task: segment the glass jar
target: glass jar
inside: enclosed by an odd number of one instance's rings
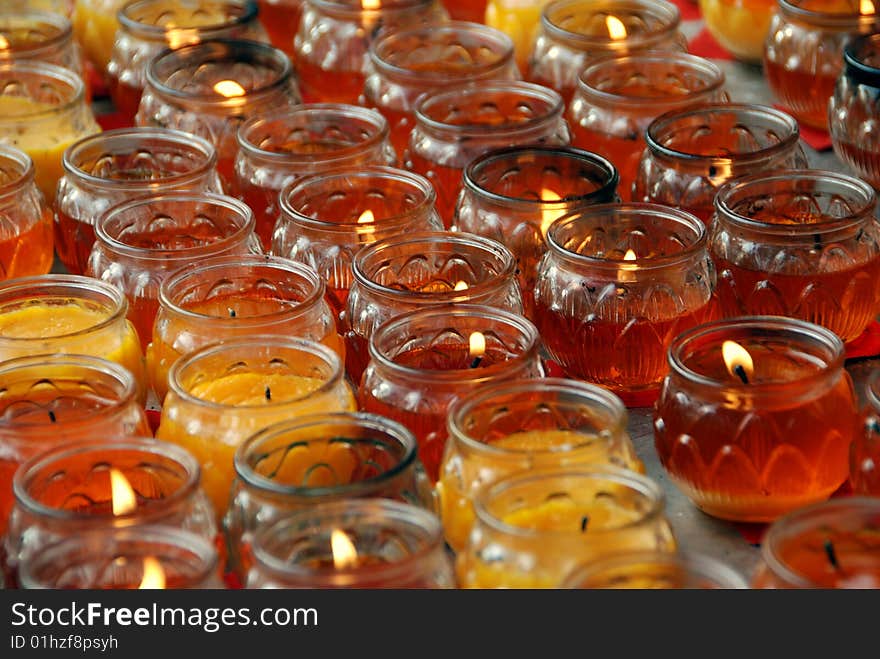
[[[450,405],[447,420],[449,438],[443,455],[436,487],[446,539],[451,548],[458,552],[463,550],[474,522],[473,502],[481,488],[515,472],[550,467],[564,468],[592,464],[610,464],[644,473],[644,467],[637,455],[627,430],[627,412],[619,398],[603,388],[571,380],[549,378],[500,382],[477,387],[456,397]]]
[[[502,31],[512,38],[514,43],[515,57],[519,70],[525,73],[528,69],[528,58],[539,26],[542,10],[549,0],[487,0],[484,15],[484,22],[488,25]]]
[[[707,30],[722,47],[740,61],[760,65],[763,57],[765,40],[769,31],[772,18],[776,12],[777,0],[699,0],[699,8]]]
[[[234,190],[234,164],[238,148],[236,136],[239,125],[248,118],[286,109],[301,103],[289,58],[281,51],[266,44],[238,39],[216,39],[168,50],[150,60],[146,73],[146,84],[135,119],[136,125],[178,129],[207,139],[217,150],[217,168],[225,190]]]
[[[0,143],[11,145],[25,152],[33,161],[36,184],[50,205],[55,201],[57,184],[62,174],[62,155],[69,146],[84,137],[101,131],[85,98],[85,88],[82,79],[71,71],[52,64],[30,61],[0,62]]]
[[[250,436],[274,423],[320,412],[355,411],[354,395],[345,380],[342,362],[335,352],[320,344],[305,339],[263,335],[252,335],[205,346],[184,355],[171,366],[168,378],[169,391],[165,398],[156,437],[182,446],[194,455],[204,470],[204,488],[212,501],[220,522],[227,510],[231,485],[234,479],[233,457],[238,446]]]
[[[414,122],[414,111],[417,100],[427,94],[469,82],[500,79],[512,80],[521,78],[513,57],[513,44],[510,38],[502,32],[483,25],[456,21],[443,25],[436,25],[392,31],[375,40],[369,49],[370,65],[364,86],[361,103],[377,109],[388,119],[392,143],[399,154],[403,153],[408,145]]]
[[[668,207],[651,204],[597,205],[574,211],[553,223],[547,233],[548,251],[539,266],[535,294],[536,320],[545,349],[570,377],[586,380],[609,388],[634,405],[637,397],[655,392],[667,371],[666,350],[678,333],[715,317],[715,273],[707,248],[706,228],[695,216]]]
[[[880,310],[880,220],[874,217],[876,198],[873,188],[859,179],[830,171],[814,170],[777,170],[772,173],[760,173],[733,180],[720,189],[715,200],[716,211],[711,227],[709,247],[718,272],[718,299],[721,311],[727,317],[750,315],[776,315],[797,318],[822,325],[833,331],[846,343],[858,338]]]
[[[369,46],[379,33],[412,26],[445,22],[449,17],[438,0],[385,0],[381,2],[371,2],[363,0],[304,0],[298,31],[294,39],[294,48],[298,79],[305,103],[328,102],[357,104],[363,89],[367,72]]]
[[[728,565],[709,555],[696,553],[631,552],[596,560],[579,567],[567,577],[560,587],[568,589],[722,589],[748,589],[749,585],[744,577]]]
[[[510,474],[483,488],[474,500],[476,519],[465,548],[457,554],[456,569],[460,588],[558,588],[577,565],[609,555],[636,550],[675,552],[676,544],[671,527],[665,517],[665,498],[659,485],[649,478],[622,468],[605,465],[593,465],[577,468],[562,469],[544,468]]]
[[[285,186],[306,175],[321,173],[337,168],[355,168],[362,165],[375,164],[396,166],[397,155],[390,143],[387,121],[378,112],[356,106],[341,104],[306,104],[269,116],[254,117],[241,125],[237,134],[239,149],[235,165],[235,193],[253,209],[256,217],[256,229],[266,250],[270,250],[273,230],[279,216],[279,193]]]
[[[435,515],[420,508],[395,501],[376,499],[361,499],[320,503],[308,509],[290,513],[256,535],[253,548],[254,564],[247,578],[247,588],[315,588],[420,589],[455,588],[455,579],[451,561],[445,550],[440,522]]]
[[[453,230],[473,233],[496,240],[506,245],[516,257],[516,266],[526,317],[535,321],[534,294],[538,264],[546,249],[545,234],[554,220],[579,207],[618,201],[617,191],[618,175],[616,168],[606,159],[596,154],[568,147],[523,146],[490,151],[474,159],[463,171],[463,189],[454,212]]]
[[[708,225],[714,210],[714,200],[719,188],[729,180],[747,175],[784,169],[807,168],[808,160],[800,142],[798,123],[789,115],[771,107],[760,105],[727,103],[668,112],[651,123],[646,134],[647,148],[644,153],[635,178],[634,200],[679,207],[694,214]]]
[[[0,144],[0,281],[18,277],[47,274],[50,270],[54,259],[52,224],[52,209],[40,192],[35,183],[35,172],[33,162],[26,153],[17,148]]]
[[[841,340],[829,331],[811,323],[774,316],[746,316],[707,324],[680,334],[669,348],[669,371],[654,411],[654,441],[661,463],[673,483],[703,511],[719,518],[747,522],[768,522],[796,508],[826,499],[846,481],[849,473],[848,450],[857,428],[856,401],[852,381],[843,367],[844,352]]]
[[[573,135],[572,142],[575,146],[604,155],[614,164],[620,175],[619,191],[624,202],[630,200],[640,158],[645,147],[645,131],[655,118],[666,112],[705,103],[728,101],[724,89],[725,75],[717,65],[709,60],[684,53],[637,53],[633,55],[603,58],[591,64],[578,75],[576,88],[567,113]]]
[[[652,50],[687,52],[687,40],[679,30],[681,20],[679,8],[665,0],[555,0],[544,6],[538,31],[530,53],[527,79],[554,89],[569,103],[577,86],[577,76],[591,61],[600,56],[613,54],[626,55],[641,51]]]
[[[840,159],[851,167],[863,178],[873,185],[876,190],[880,189],[880,138],[875,127],[876,118],[880,112],[880,33],[855,39],[844,50],[844,70],[838,78],[829,106],[829,116],[830,132],[835,153]]]
[[[384,239],[362,249],[353,259],[352,268],[354,279],[349,293],[347,309],[343,316],[347,349],[347,370],[353,382],[359,382],[369,360],[368,342],[376,327],[400,313],[426,308],[465,303],[495,307],[519,314],[523,309],[521,296],[515,275],[515,260],[508,249],[496,241],[464,233],[436,232],[416,232]]]
[[[570,141],[569,128],[563,116],[564,105],[560,96],[552,90],[528,83],[513,81],[485,81],[432,93],[422,98],[416,105],[416,120],[404,158],[407,167],[429,179],[436,190],[438,210],[447,228],[453,224],[456,200],[461,190],[463,169],[477,157],[492,149],[522,145],[567,145]]]
[[[419,441],[419,455],[432,482],[436,482],[447,434],[446,421],[448,406],[457,395],[483,383],[505,381],[515,378],[536,378],[545,375],[539,354],[539,338],[535,326],[523,317],[490,307],[462,304],[454,306],[423,309],[398,315],[376,328],[369,341],[370,361],[362,377],[358,394],[360,409],[394,419],[411,430]]]
[[[296,58],[294,47],[294,38],[298,31],[305,0],[256,0],[259,11],[260,21],[265,28],[271,45],[285,52],[295,66]]]
[[[96,220],[96,240],[89,259],[85,274],[114,285],[128,297],[128,318],[134,325],[144,347],[150,342],[159,302],[158,293],[161,282],[170,274],[186,265],[213,256],[260,253],[259,242],[254,233],[254,215],[245,204],[228,196],[179,192],[141,198],[114,205]]]
[[[824,130],[828,130],[828,106],[836,81],[844,66],[843,49],[855,36],[878,31],[880,27],[880,16],[870,1],[860,3],[853,0],[778,0],[778,9],[771,22],[764,49],[763,62],[766,79],[772,93],[783,108],[807,125]]]
[[[309,510],[323,502],[375,498],[391,499],[434,510],[433,492],[418,458],[415,437],[403,426],[389,419],[364,413],[315,414],[275,424],[249,438],[237,451],[235,457],[236,478],[231,490],[230,505],[224,524],[233,568],[244,582],[253,563],[251,545],[254,535],[294,511]]]
[[[273,232],[272,254],[303,263],[315,269],[326,282],[328,298],[337,315],[346,309],[348,292],[352,279],[351,263],[357,251],[366,245],[387,237],[415,231],[443,229],[435,205],[436,195],[430,182],[423,177],[401,169],[372,165],[339,169],[319,175],[311,175],[288,184],[280,193],[281,215]]]
[[[117,13],[128,0],[75,0],[72,16],[72,23],[75,40],[80,44],[87,59],[97,72],[103,75],[111,56],[112,50],[119,24],[117,18]]]
[[[145,353],[151,387],[161,402],[168,391],[168,371],[177,358],[217,341],[245,338],[254,335],[296,336],[324,344],[344,359],[345,349],[336,327],[332,310],[324,297],[325,286],[323,280],[310,267],[285,259],[260,255],[210,257],[182,268],[166,277],[159,286],[159,305],[151,341]]]
[[[861,412],[862,424],[859,431],[854,440],[850,450],[850,483],[854,492],[859,495],[870,496],[880,496],[880,370],[875,369],[871,373],[865,386],[866,402]]]
[[[145,83],[146,69],[151,59],[167,48],[173,49],[207,40],[222,38],[268,42],[266,31],[258,17],[258,8],[254,0],[135,0],[122,6],[118,14],[119,26],[107,68],[110,94],[116,108],[131,122],[137,112]]]
[[[32,9],[18,10],[4,8],[0,13],[0,36],[4,37],[0,43],[0,61],[33,60],[54,64],[70,70],[81,78],[85,80],[82,54],[78,43],[74,40],[71,20],[62,14]],[[86,82],[86,99],[88,103],[91,99],[90,91]]]

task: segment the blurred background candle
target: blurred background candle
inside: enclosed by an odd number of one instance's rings
[[[779,0],[699,0],[699,6],[708,31],[722,47],[739,60],[760,65],[763,55],[765,41]]]
[[[298,31],[303,7],[305,0],[256,0],[259,11],[260,21],[265,28],[271,44],[285,52],[294,64],[296,64],[294,44],[294,38]]]
[[[101,75],[105,74],[107,65],[110,60],[112,50],[119,24],[117,18],[117,12],[126,4],[127,0],[75,0],[72,18],[74,34],[77,41],[82,47],[92,67]]]
[[[862,409],[862,423],[850,449],[850,484],[857,494],[868,496],[880,496],[880,369],[876,369],[871,372],[864,390],[866,401]]]
[[[547,4],[548,0],[488,0],[485,7],[484,20],[485,24],[500,30],[510,36],[514,43],[515,57],[519,69],[522,73],[528,71],[528,57],[531,51],[532,45],[537,33],[543,7]]]

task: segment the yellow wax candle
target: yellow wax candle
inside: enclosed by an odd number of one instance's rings
[[[507,34],[513,40],[516,60],[520,71],[524,72],[528,70],[528,58],[539,27],[542,9],[550,0],[489,0],[486,7],[485,21],[486,25],[493,27]]]
[[[763,55],[764,43],[769,30],[771,21],[777,5],[777,0],[700,0],[699,5],[708,30],[722,46],[738,59],[753,62],[761,62]]]
[[[128,0],[77,0],[71,20],[75,37],[82,47],[87,57],[101,72],[105,71],[111,56],[118,26],[117,13]]]

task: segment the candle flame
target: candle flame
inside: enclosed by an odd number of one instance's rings
[[[117,469],[111,468],[109,472],[111,484],[111,502],[113,515],[118,516],[127,514],[135,510],[137,506],[137,502],[136,495],[127,478]]]
[[[736,367],[741,367],[745,372],[748,377],[752,376],[754,368],[752,357],[746,349],[735,341],[727,340],[722,343],[722,355],[727,369],[730,374],[736,376]]]
[[[469,342],[469,354],[471,358],[483,357],[486,349],[486,343],[484,335],[478,331],[470,333]]]
[[[358,224],[370,224],[374,223],[375,219],[374,215],[371,210],[368,209],[363,212],[358,219]]]
[[[221,80],[214,85],[213,88],[215,92],[227,98],[240,96],[244,96],[246,94],[246,90],[238,83],[232,80]]]
[[[9,49],[10,45],[8,40],[2,35],[0,35],[0,50],[4,50]]]
[[[454,289],[456,291],[461,291],[466,290],[470,287],[468,285],[465,281],[461,280],[455,284]]]
[[[628,261],[633,261],[637,260],[637,256],[633,249],[628,249],[625,254],[623,258],[623,260]]]
[[[627,31],[625,26],[621,20],[614,16],[606,16],[606,25],[609,35],[612,40],[621,40],[627,38]]]
[[[361,0],[361,5],[363,10],[375,10],[381,8],[381,0]]]
[[[545,237],[550,227],[555,220],[564,213],[559,209],[543,209],[542,214],[541,229],[542,233]],[[554,191],[548,188],[541,189],[541,201],[547,202],[560,201],[561,197]]]
[[[166,583],[166,576],[161,564],[155,557],[149,556],[143,560],[143,577],[137,589],[165,589]]]
[[[166,41],[171,49],[176,49],[188,44],[196,44],[200,42],[198,35],[193,30],[177,29],[175,23],[170,22],[165,25],[166,33]],[[224,95],[222,91],[216,90],[216,85],[214,90]],[[221,81],[224,82],[233,82],[231,81]]]
[[[333,561],[335,569],[346,569],[355,566],[357,562],[357,551],[354,545],[348,536],[344,531],[338,529],[334,529],[331,534],[331,549],[333,557]]]
[[[876,11],[875,6],[871,0],[860,0],[860,14],[865,15],[873,15]]]

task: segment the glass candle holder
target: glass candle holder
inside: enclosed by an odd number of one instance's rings
[[[714,199],[719,188],[729,180],[747,175],[784,169],[807,168],[808,160],[800,142],[798,124],[790,115],[767,106],[750,104],[715,104],[669,112],[651,122],[646,134],[647,148],[644,153],[635,178],[634,200],[679,207],[695,215],[708,225],[714,210]]]
[[[715,273],[708,253],[705,227],[696,217],[676,209],[650,204],[602,205],[577,210],[553,223],[547,234],[549,250],[539,266],[535,294],[535,314],[544,347],[569,376],[609,387],[635,405],[635,398],[656,390],[667,371],[666,350],[678,334],[715,316]]]
[[[433,24],[448,21],[448,15],[438,0],[390,0],[379,2],[356,0],[304,0],[298,31],[294,39],[294,48],[298,79],[305,103],[331,102],[336,103],[357,104],[363,89],[368,67],[370,45],[379,33],[416,25]]]
[[[866,403],[861,411],[862,423],[860,430],[853,441],[850,451],[850,483],[854,492],[859,495],[870,496],[880,496],[880,370],[873,370],[865,387]]]
[[[434,589],[455,587],[453,568],[444,546],[441,526],[436,516],[420,508],[395,501],[372,499],[320,503],[308,509],[289,514],[254,537],[254,565],[248,576],[246,588],[363,588]]]
[[[432,482],[436,482],[447,434],[446,419],[449,403],[460,393],[483,383],[505,381],[515,378],[536,378],[545,375],[538,351],[538,334],[534,326],[521,316],[493,308],[464,304],[454,306],[426,309],[400,314],[376,328],[369,342],[370,361],[363,375],[358,393],[360,409],[382,415],[400,422],[414,433],[419,443],[419,454]]]
[[[159,195],[172,191],[187,190],[199,193],[221,192],[221,185],[216,170],[217,157],[214,147],[207,141],[181,131],[147,128],[124,128],[109,131],[78,141],[65,151],[63,160],[64,174],[59,182],[55,208],[55,247],[59,259],[68,271],[79,275],[85,271],[95,239],[94,222],[112,206],[135,197]]]
[[[0,61],[19,60],[35,60],[57,65],[67,69],[84,79],[83,57],[78,43],[74,40],[71,21],[63,14],[33,9],[20,10],[4,9],[0,14],[0,36],[4,37],[0,45]],[[86,98],[90,101],[90,91],[86,83]]]
[[[840,159],[851,167],[863,178],[873,185],[875,189],[880,190],[880,139],[873,127],[873,123],[880,112],[880,44],[880,35],[874,34],[854,40],[844,50],[844,70],[837,80],[829,105],[829,125],[834,151]]]
[[[299,29],[299,25],[305,0],[255,0],[259,10],[260,21],[264,26],[271,44],[275,47],[280,49],[288,55],[294,65],[296,64],[296,59],[294,47],[294,39]]]
[[[719,190],[709,240],[709,247],[718,272],[718,299],[722,313],[727,317],[746,315],[776,315],[797,318],[825,326],[846,342],[856,339],[873,320],[880,308],[880,220],[874,217],[876,198],[873,189],[860,179],[829,171],[813,170],[778,170],[772,173],[756,174],[731,181]]]
[[[337,315],[346,309],[348,292],[352,282],[351,262],[357,252],[364,246],[387,237],[417,231],[442,229],[442,224],[435,208],[436,195],[431,183],[425,178],[402,169],[370,165],[307,176],[284,187],[280,194],[281,214],[276,224],[272,241],[272,254],[303,263],[315,269],[326,283],[328,298]]]
[[[224,195],[179,192],[136,199],[113,206],[97,220],[95,241],[86,270],[86,275],[105,281],[120,289],[128,299],[128,318],[134,325],[144,347],[150,342],[159,302],[159,286],[168,275],[187,265],[214,256],[260,253],[259,241],[254,233],[254,215],[244,203]]]
[[[363,165],[376,164],[393,166],[397,165],[397,155],[390,143],[387,121],[377,112],[356,106],[341,104],[307,104],[269,116],[254,117],[240,126],[237,134],[239,149],[235,166],[235,191],[254,211],[256,218],[256,230],[266,250],[271,248],[272,233],[279,216],[279,194],[285,186],[304,176],[327,172],[336,168],[353,169]]]
[[[447,425],[449,436],[441,463],[439,480],[436,486],[447,544],[456,552],[463,551],[474,522],[473,501],[483,487],[516,472],[542,468],[564,468],[593,464],[610,464],[644,473],[644,467],[636,454],[627,430],[627,412],[620,399],[602,388],[571,380],[549,378],[501,382],[477,387],[456,397],[449,406]]]
[[[645,147],[645,131],[655,118],[666,112],[704,103],[728,100],[724,89],[725,75],[716,64],[706,59],[683,53],[658,53],[654,52],[603,58],[591,64],[578,75],[576,90],[569,105],[567,116],[572,129],[574,145],[604,155],[615,165],[620,176],[619,191],[624,202],[630,200],[640,158]]]
[[[425,96],[416,105],[416,123],[411,133],[409,146],[404,155],[406,166],[429,179],[437,192],[437,206],[447,228],[453,223],[456,201],[462,187],[462,171],[475,159],[490,150],[505,147],[531,145],[567,145],[570,141],[569,128],[563,116],[564,105],[560,96],[552,90],[528,83],[513,81],[488,81],[461,87],[454,87]]]
[[[828,498],[849,476],[848,450],[857,428],[856,402],[852,381],[843,367],[844,352],[841,340],[825,328],[795,319],[747,316],[708,324],[681,334],[669,349],[669,370],[653,415],[655,446],[661,462],[673,483],[707,514],[736,521],[768,522],[792,510]]]
[[[215,146],[218,155],[217,168],[226,191],[234,189],[234,163],[238,148],[236,136],[239,125],[248,118],[286,109],[301,103],[289,58],[282,51],[263,43],[233,39],[216,39],[165,51],[151,60],[147,68],[145,87],[135,119],[137,125],[178,129],[205,138]]]
[[[15,147],[0,145],[0,281],[18,277],[47,274],[50,270],[54,259],[52,225],[52,210],[36,185],[33,161],[26,153]]]
[[[181,445],[194,455],[204,470],[204,488],[214,505],[219,521],[228,509],[230,489],[234,478],[233,460],[236,449],[248,437],[277,422],[320,412],[354,411],[355,407],[353,393],[345,381],[341,359],[334,352],[322,345],[305,339],[263,335],[256,335],[209,345],[186,354],[172,365],[168,379],[169,390],[164,401],[157,438]]]
[[[418,459],[416,438],[403,426],[389,419],[364,413],[336,413],[315,415],[278,423],[254,435],[241,445],[235,455],[236,480],[233,484],[229,509],[224,522],[233,567],[244,582],[253,563],[251,548],[253,536],[293,511],[308,510],[324,502],[372,498],[391,499],[433,510],[434,504],[433,490]]]
[[[543,7],[547,4],[549,0],[487,0],[485,8],[483,23],[505,32],[514,42],[515,57],[519,70],[525,73],[528,69],[528,59],[538,28]]]
[[[362,101],[365,105],[378,109],[388,120],[392,143],[399,154],[403,153],[409,143],[410,134],[413,128],[416,102],[424,95],[449,87],[471,82],[502,79],[515,80],[521,77],[513,56],[513,41],[501,31],[480,24],[456,21],[443,25],[434,25],[390,32],[375,40],[369,49],[370,71],[365,80]]]
[[[575,567],[582,563],[622,552],[638,550],[674,552],[677,547],[672,530],[664,515],[665,499],[661,488],[649,478],[619,467],[594,465],[571,469],[536,469],[503,477],[482,489],[475,499],[476,520],[465,548],[456,555],[456,570],[460,588],[558,588]]]
[[[569,103],[577,86],[577,76],[591,60],[604,55],[626,55],[641,51],[651,50],[687,52],[687,40],[680,31],[680,11],[675,5],[665,0],[556,0],[545,5],[542,11],[540,25],[530,53],[527,79],[554,89]]]
[[[258,7],[254,0],[135,0],[122,6],[118,14],[119,26],[107,66],[108,88],[115,107],[131,122],[137,112],[146,80],[146,71],[149,61],[168,48],[172,49],[213,39],[240,39],[268,42],[268,35],[258,17]]]
[[[85,98],[85,88],[82,79],[71,71],[52,64],[30,61],[0,62],[0,143],[11,145],[25,152],[33,160],[36,185],[50,204],[54,202],[58,181],[62,174],[62,155],[69,146],[84,137],[101,131]]]
[[[843,50],[849,41],[860,34],[875,32],[880,28],[880,17],[871,1],[845,0],[778,0],[777,12],[773,17],[764,47],[763,62],[766,79],[771,91],[783,108],[805,124],[824,130],[828,130],[828,106],[837,79],[843,68]]]
[[[117,18],[117,13],[128,0],[75,0],[72,21],[74,36],[83,49],[84,54],[96,71],[103,75],[110,60],[115,39],[119,24]]]
[[[776,11],[778,0],[699,0],[699,8],[707,30],[723,48],[740,61],[760,65],[762,61],[765,41],[770,28],[771,21]]]
[[[343,316],[347,349],[347,371],[354,382],[359,382],[369,360],[368,342],[377,327],[400,313],[426,308],[465,303],[495,307],[519,314],[523,311],[522,299],[515,275],[515,261],[510,251],[498,242],[465,233],[435,232],[415,232],[403,236],[387,238],[366,247],[357,254],[352,263],[354,279],[349,293],[347,309]]]
[[[516,266],[526,317],[535,321],[534,294],[538,264],[546,249],[545,234],[554,220],[579,207],[617,201],[618,174],[616,168],[606,159],[596,154],[568,147],[525,146],[493,150],[474,159],[464,170],[463,187],[454,214],[453,229],[485,236],[505,244],[516,256]]]
[[[869,497],[847,497],[817,504],[794,511],[772,523],[763,538],[761,550],[762,561],[752,579],[753,588],[790,589],[794,588],[833,589],[880,589],[880,560],[878,556],[876,540],[880,527],[880,499]]]

